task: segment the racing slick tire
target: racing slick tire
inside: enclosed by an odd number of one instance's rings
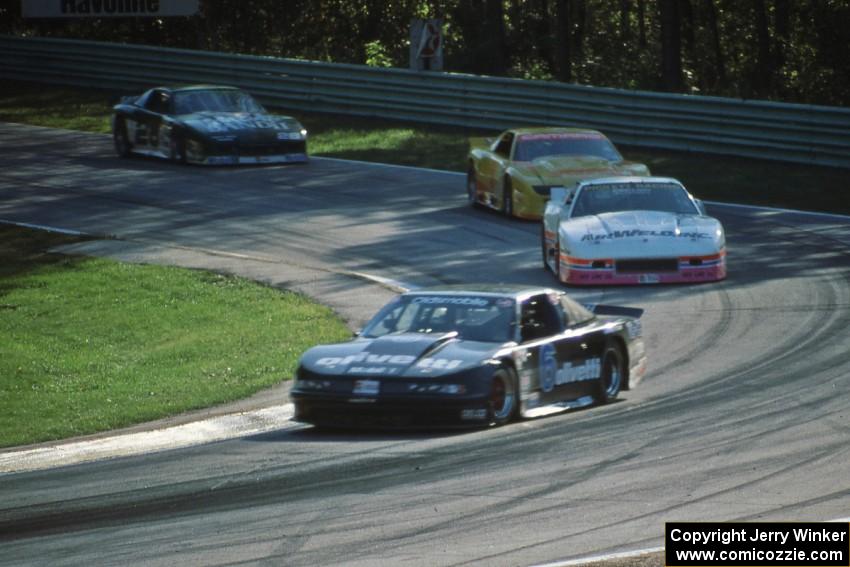
[[[115,123],[113,134],[113,140],[116,152],[120,157],[125,158],[131,156],[132,147],[127,134],[126,124],[123,119],[118,119]]]
[[[503,189],[502,208],[502,212],[509,218],[514,216],[513,211],[512,186],[511,177],[506,177],[504,181]]]
[[[477,184],[475,171],[473,166],[471,164],[467,172],[466,184],[467,190],[467,196],[469,204],[474,207],[478,206],[477,193]]]
[[[518,413],[518,395],[517,376],[515,371],[510,366],[504,366],[495,371],[491,379],[491,388],[490,401],[492,413],[492,425],[496,426],[500,426],[505,424],[512,420]]]
[[[622,387],[626,377],[625,370],[625,358],[621,348],[614,343],[606,345],[602,358],[600,378],[595,392],[593,396],[596,403],[601,405],[606,404],[616,399]]]

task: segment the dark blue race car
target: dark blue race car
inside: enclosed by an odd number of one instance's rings
[[[201,85],[178,87],[157,87],[137,96],[124,97],[114,108],[112,119],[112,132],[116,152],[122,157],[138,154],[165,158],[180,162],[214,165],[307,162],[307,132],[297,120],[291,117],[269,114],[250,94],[234,87]]]
[[[482,286],[470,288],[438,288],[405,293],[386,305],[351,342],[313,347],[302,356],[291,395],[295,405],[295,420],[322,426],[476,426],[501,425],[517,417],[536,417],[594,403],[606,403],[616,398],[620,391],[635,386],[646,371],[646,358],[640,323],[641,309],[601,306],[587,308],[554,289]]]

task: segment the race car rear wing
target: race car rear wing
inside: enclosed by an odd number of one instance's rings
[[[585,304],[584,306],[595,314],[601,315],[624,316],[639,319],[645,311],[639,308],[592,304]]]

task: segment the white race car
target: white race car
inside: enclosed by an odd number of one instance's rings
[[[726,253],[724,229],[718,220],[708,216],[702,203],[691,195],[678,180],[661,177],[611,177],[580,182],[573,188],[554,188],[545,209],[542,227],[541,242],[544,267],[556,274],[560,282],[581,285],[610,285],[716,281],[726,277]]]

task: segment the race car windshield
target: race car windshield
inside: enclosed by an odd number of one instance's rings
[[[463,340],[501,343],[513,340],[515,324],[515,304],[514,299],[472,296],[416,295],[403,296],[382,309],[364,329],[361,336],[373,338],[391,334],[408,333],[436,333],[440,334],[456,331]]]
[[[263,107],[252,98],[248,93],[237,90],[223,89],[215,89],[211,90],[197,90],[181,92],[176,92],[174,96],[174,105],[176,114],[187,114],[206,111],[231,113],[252,112],[250,113],[264,112]]]
[[[585,156],[598,157],[610,161],[622,161],[622,156],[608,139],[599,135],[587,134],[557,135],[526,135],[518,137],[514,157],[514,161],[532,161],[541,157],[554,156]]]
[[[681,186],[669,183],[659,184],[640,183],[638,184],[616,184],[596,185],[585,187],[578,196],[573,208],[572,217],[576,217],[615,212],[643,210],[648,211],[658,211],[679,214],[700,214],[687,193]]]

